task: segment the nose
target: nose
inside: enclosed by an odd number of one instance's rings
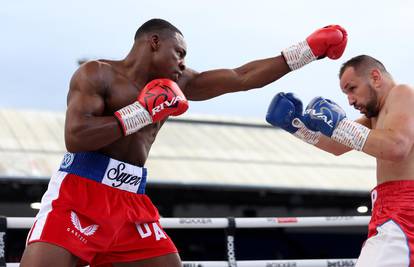
[[[354,97],[350,94],[347,95],[348,99],[349,105],[351,105],[351,106],[355,104],[356,101]]]
[[[184,59],[180,61],[179,66],[180,70],[183,71],[187,68],[186,67]]]

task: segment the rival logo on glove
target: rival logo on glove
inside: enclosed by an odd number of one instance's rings
[[[170,87],[160,82],[155,82],[148,90],[145,94],[144,100],[147,110],[151,110],[153,117],[157,113],[167,108],[176,108],[179,101],[187,101],[184,97],[176,94]],[[164,93],[160,93],[160,88],[164,89]],[[152,93],[152,89],[156,90],[157,94]],[[171,95],[173,95],[172,100],[171,97]]]
[[[333,123],[334,125],[332,118],[333,116],[332,111],[326,108],[321,108],[321,110],[326,112],[330,114],[330,118],[327,116],[322,112],[315,112],[317,111],[313,109],[309,109],[305,110],[305,114],[309,114],[311,117],[316,119],[323,120],[329,127],[333,128],[334,127]]]
[[[157,106],[152,109],[152,116],[153,116],[157,113],[161,111],[166,107],[168,108],[171,107],[176,107],[178,102],[179,101],[183,101],[187,100],[183,97],[181,96],[176,96],[170,101],[166,100]]]

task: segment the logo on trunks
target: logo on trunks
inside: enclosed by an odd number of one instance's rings
[[[71,221],[75,229],[73,229],[70,227],[67,228],[67,232],[71,233],[72,234],[82,242],[86,244],[88,240],[83,236],[92,236],[96,232],[99,227],[99,225],[94,224],[87,226],[83,228],[81,225],[80,220],[76,213],[72,211],[71,212]]]
[[[68,168],[73,162],[74,158],[74,154],[72,153],[67,152],[64,156],[60,167],[63,169]]]
[[[111,184],[112,187],[119,187],[125,184],[126,185],[130,185],[134,188],[137,188],[140,184],[142,178],[132,174],[125,172],[122,171],[125,170],[126,166],[124,163],[119,163],[116,167],[108,169],[107,173],[106,174],[106,178],[113,181]]]
[[[167,237],[166,235],[160,226],[155,222],[151,223],[147,223],[139,224],[136,223],[136,227],[140,236],[143,239],[152,236],[154,232],[154,234],[155,240],[158,241],[162,239],[167,239]]]

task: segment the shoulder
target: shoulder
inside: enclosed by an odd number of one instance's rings
[[[412,86],[405,84],[398,84],[392,88],[389,94],[389,98],[393,99],[394,100],[402,100],[405,98],[413,98],[414,96],[414,89]]]
[[[73,89],[90,88],[103,89],[107,87],[108,81],[112,77],[114,72],[111,65],[105,61],[99,60],[94,60],[92,61],[88,61],[82,64],[75,72],[72,77],[70,84],[71,90]]]
[[[77,78],[82,78],[86,79],[90,81],[95,81],[104,80],[107,75],[113,73],[112,66],[108,63],[104,61],[98,60],[92,60],[94,61],[89,61],[82,64],[76,71],[73,76]]]
[[[183,72],[181,76],[178,81],[178,84],[183,91],[184,92],[187,87],[189,87],[189,84],[196,78],[199,73],[196,71],[192,69],[188,68],[186,68]]]
[[[398,84],[392,88],[390,92],[390,96],[405,96],[414,95],[414,89],[411,85],[405,84]]]

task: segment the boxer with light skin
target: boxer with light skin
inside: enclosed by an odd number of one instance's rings
[[[126,58],[120,61],[106,60],[92,61],[82,64],[72,77],[68,94],[65,127],[66,154],[58,172],[52,177],[47,191],[43,197],[41,207],[28,238],[28,244],[21,262],[22,267],[47,267],[51,266],[70,267],[80,264],[88,264],[92,266],[141,267],[177,267],[182,265],[176,248],[159,223],[159,213],[145,193],[147,171],[144,166],[151,147],[160,129],[169,116],[179,116],[188,109],[188,100],[200,101],[210,99],[223,94],[259,88],[277,80],[286,74],[315,60],[326,57],[337,60],[342,54],[348,41],[346,31],[338,25],[333,25],[317,30],[301,42],[285,49],[282,54],[275,57],[253,61],[234,69],[221,69],[199,72],[186,67],[185,60],[187,49],[182,33],[166,20],[152,19],[141,26],[136,33],[133,46]]]
[[[363,247],[356,267],[376,267],[411,266],[414,262],[414,152],[413,148],[414,140],[414,88],[404,84],[397,84],[381,62],[374,58],[366,55],[362,55],[353,58],[344,63],[340,70],[340,86],[343,92],[348,98],[348,103],[364,115],[355,121],[349,120],[342,108],[331,100],[320,97],[314,98],[303,111],[302,102],[291,93],[280,93],[276,95],[269,107],[266,119],[269,123],[288,131],[304,141],[333,154],[340,155],[354,149],[368,154],[377,158],[377,185],[371,192],[373,208],[371,220],[369,226],[368,238]]]

